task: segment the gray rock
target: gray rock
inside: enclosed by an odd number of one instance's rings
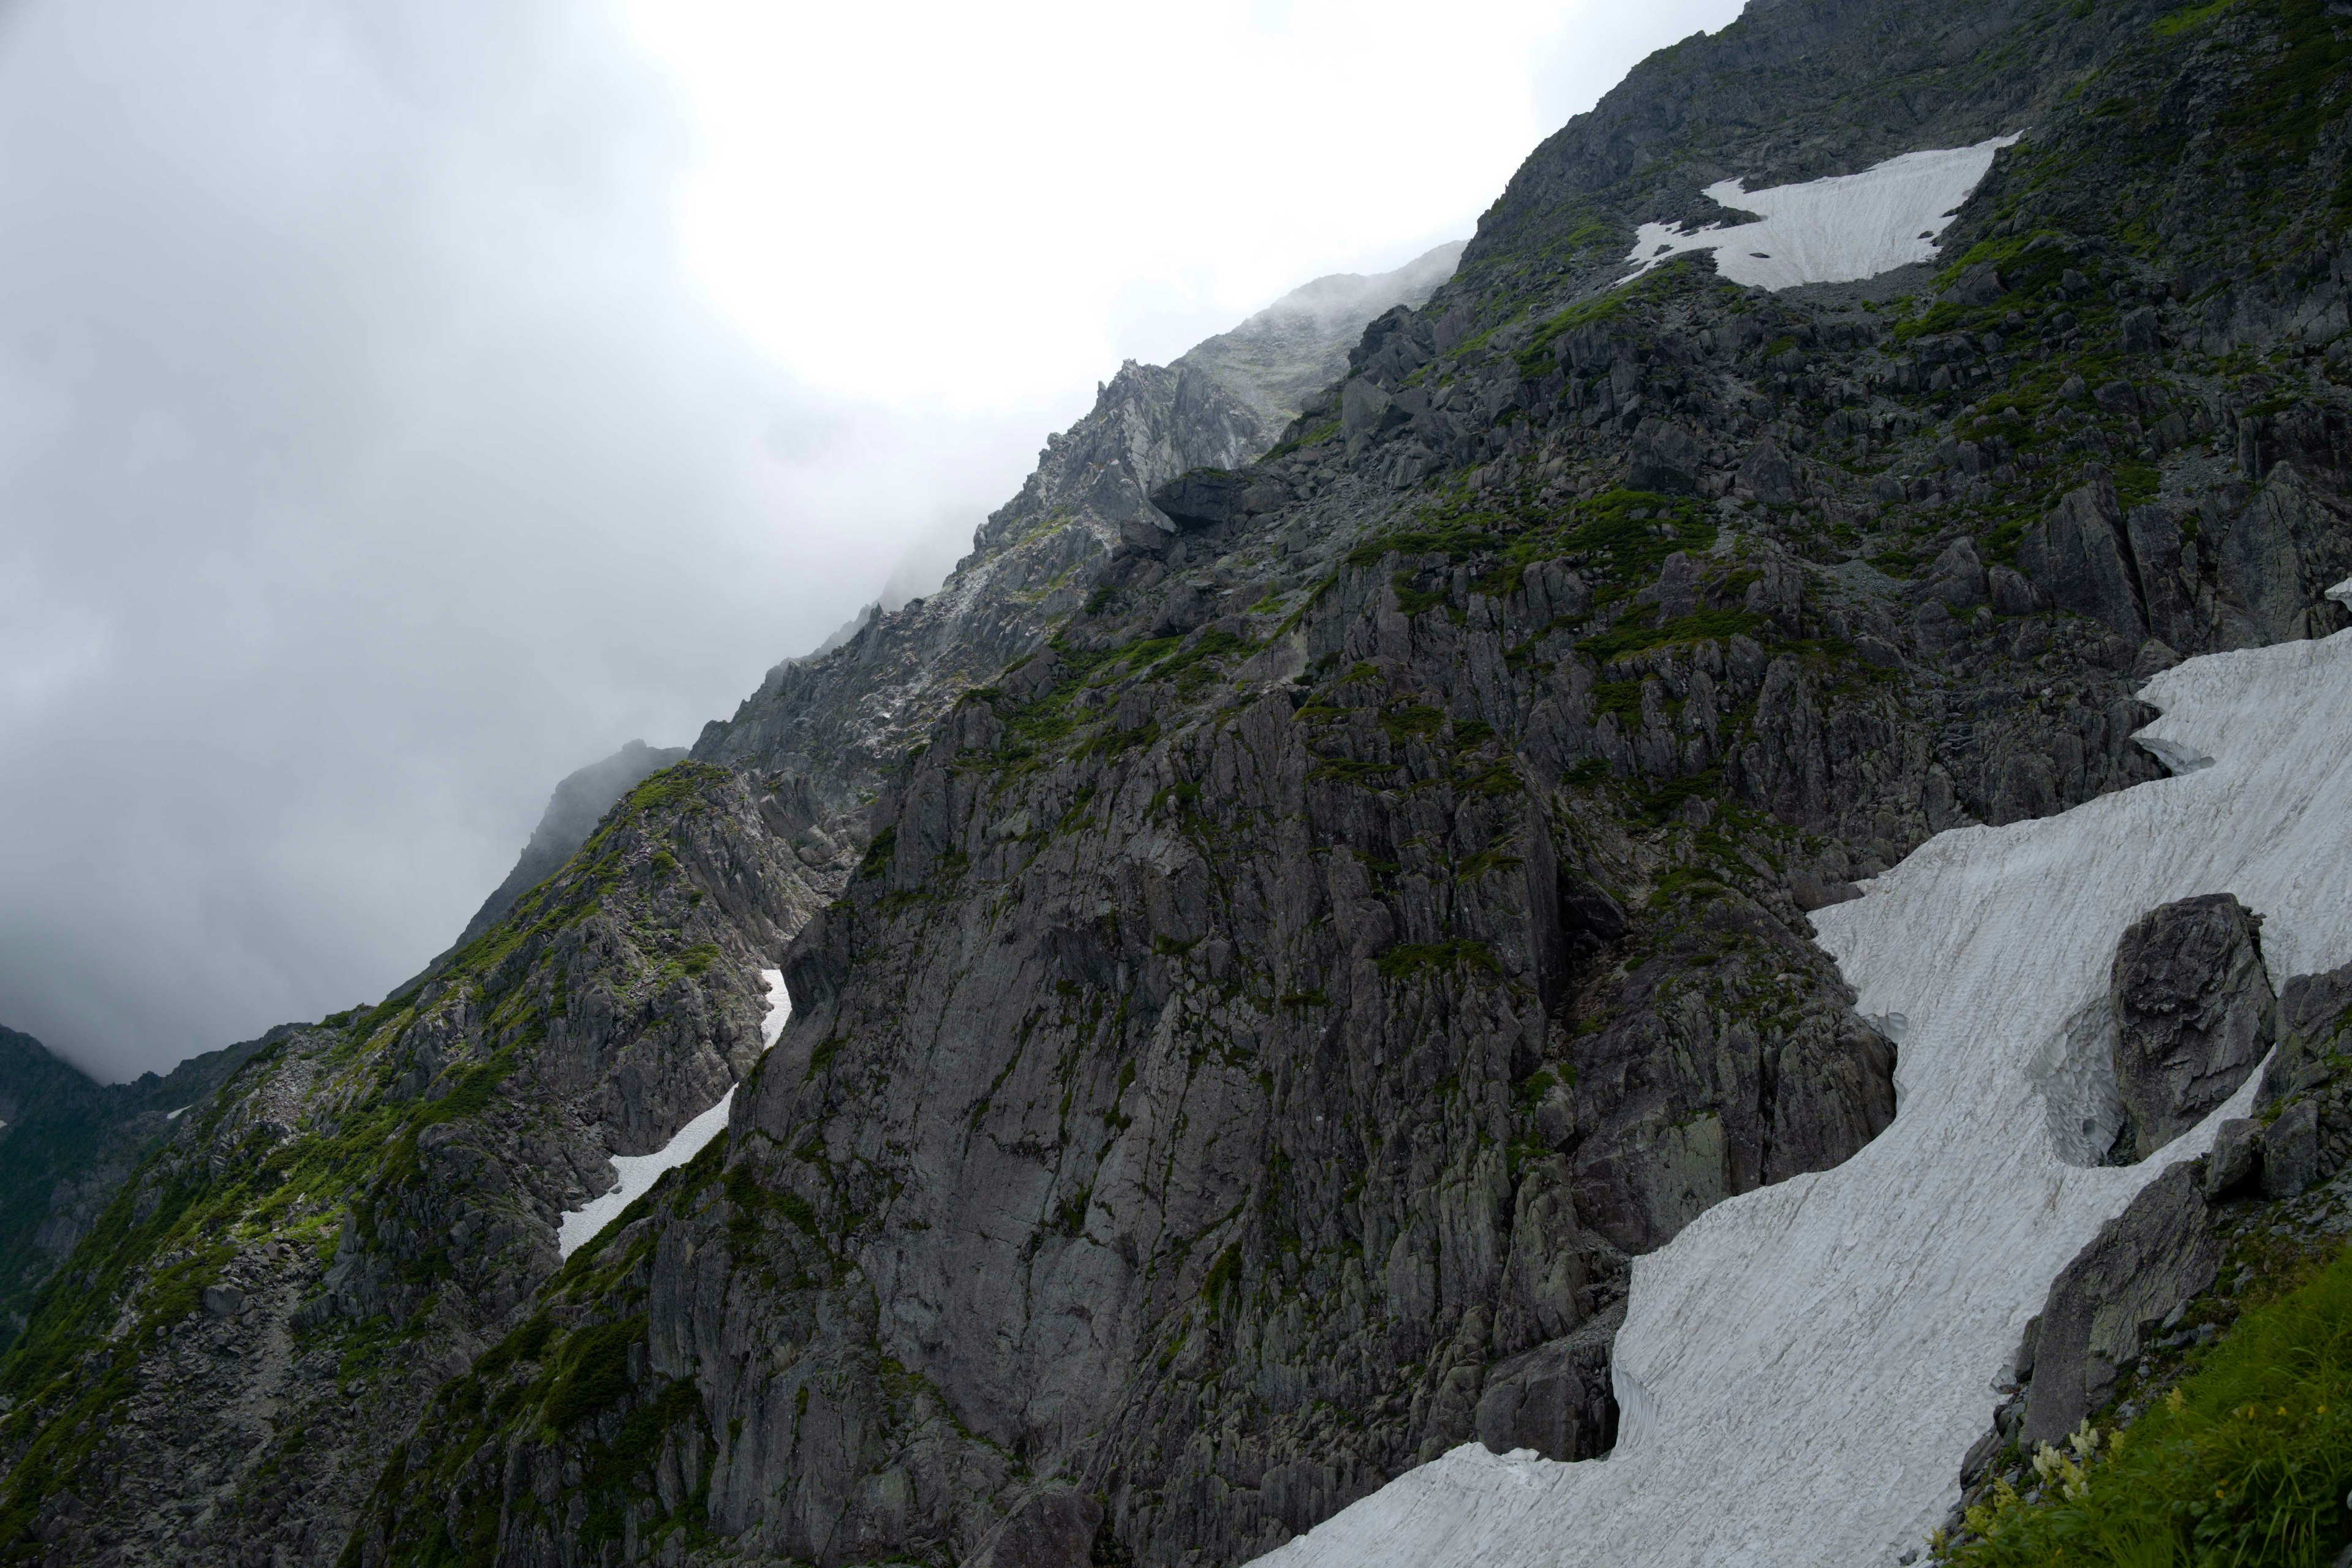
[[[1032,1494],[1016,1507],[986,1546],[970,1561],[970,1568],[1086,1568],[1094,1559],[1093,1547],[1105,1513],[1099,1502],[1069,1488],[1051,1488]]]
[[[1743,460],[1736,479],[1739,489],[1769,505],[1791,505],[1805,493],[1801,475],[1780,443],[1768,437],[1756,442]]]
[[[2125,312],[2119,321],[2124,351],[2128,353],[2144,354],[2157,353],[2160,347],[2159,320],[2157,310],[2152,307],[2142,306]]]
[[[2352,963],[2329,972],[2291,977],[2281,991],[2278,1013],[2278,1047],[2259,1094],[2258,1104],[2265,1108],[2282,1099],[2316,1088],[2331,1075],[2326,1057],[2344,1053],[2347,1030],[2352,1032]]]
[[[1391,395],[1368,377],[1359,375],[1349,380],[1342,388],[1340,402],[1341,432],[1353,448],[1368,441],[1388,426],[1394,400]]]
[[[2260,955],[2259,918],[2227,893],[2181,900],[2151,910],[2125,931],[2112,966],[2109,990],[2118,1026],[2114,1062],[2126,1120],[2116,1148],[2118,1163],[2142,1160],[2203,1119],[2245,1080],[2269,1048],[2276,1004]]]
[[[1633,489],[1669,494],[1691,494],[1696,491],[1702,459],[1701,447],[1690,431],[1675,422],[1654,418],[1643,420],[1634,433],[1632,447],[1632,465],[1629,481]]]
[[[2146,1330],[2211,1285],[2223,1251],[2210,1225],[2194,1165],[2181,1163],[2158,1176],[2068,1265],[2053,1284],[2041,1319],[2021,1441],[2029,1448],[2042,1443],[2056,1444],[2108,1400],[2119,1369],[2141,1354]]]
[[[2213,1148],[2207,1160],[2202,1184],[2203,1195],[2210,1202],[2231,1194],[2253,1180],[2262,1168],[2262,1128],[2251,1119],[2234,1118],[2222,1122],[2217,1131]]]
[[[1977,263],[1964,269],[1955,283],[1938,296],[1939,300],[1967,307],[1979,307],[1996,302],[2006,290],[2006,286],[1993,263]]]
[[[2032,582],[2019,573],[2006,566],[1992,566],[1988,573],[1989,594],[1993,607],[1998,614],[2012,616],[2030,615],[2041,606]]]
[[[2298,1197],[2316,1181],[2319,1170],[2318,1105],[2305,1099],[2290,1105],[2262,1132],[2262,1191],[2266,1197],[2276,1199]]]
[[[1926,591],[1954,610],[1961,610],[1990,602],[1992,594],[1988,574],[1979,558],[1972,542],[1963,536],[1946,546],[1931,564],[1926,575]]]
[[[1214,528],[1245,515],[1244,498],[1250,482],[1245,476],[1224,468],[1205,468],[1190,470],[1150,493],[1152,504],[1171,518],[1181,530]]]
[[[1494,1454],[1530,1448],[1549,1458],[1564,1461],[1598,1457],[1614,1444],[1618,1415],[1609,1372],[1610,1347],[1625,1314],[1622,1303],[1570,1334],[1499,1363],[1488,1372],[1474,1420],[1477,1437]]]
[[[2023,572],[2056,607],[2100,619],[2136,645],[2147,636],[2146,620],[2122,538],[2124,517],[2108,474],[2094,469],[2089,482],[2069,493],[2045,519],[2028,530],[2018,546],[2017,560]]]

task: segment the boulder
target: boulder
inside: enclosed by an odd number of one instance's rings
[[[2217,1131],[2214,1145],[2206,1163],[2201,1191],[2209,1201],[2232,1194],[2257,1176],[2262,1163],[2261,1126],[2251,1119],[2240,1118],[2224,1121]]]
[[[1988,573],[1989,592],[1993,607],[1998,614],[2013,616],[2030,615],[2039,607],[2034,588],[2027,578],[2009,567],[1994,565]]]
[[[1940,301],[1966,307],[1979,307],[1994,303],[2007,291],[2006,285],[1993,264],[1988,262],[1976,264],[1966,268],[1953,284],[1938,296]]]
[[[1972,542],[1963,536],[1945,547],[1927,570],[1925,591],[1954,610],[1961,610],[1989,602],[1992,594],[1988,574],[1978,556]]]
[[[2150,1184],[2074,1258],[2053,1283],[2036,1333],[2022,1442],[2029,1451],[2039,1443],[2057,1444],[2109,1398],[2119,1370],[2140,1355],[2147,1329],[2211,1286],[2223,1249],[2212,1231],[2195,1164],[2177,1164]]]
[[[2314,1100],[2303,1100],[2290,1106],[2263,1132],[2261,1140],[2261,1181],[2263,1196],[2275,1199],[2298,1197],[2317,1181],[2319,1173],[2318,1106]]]
[[[1634,489],[1681,495],[1696,493],[1702,461],[1701,447],[1690,431],[1669,420],[1645,418],[1634,432],[1632,443],[1630,484]]]
[[[2277,1051],[2266,1071],[2257,1103],[2263,1107],[2317,1086],[2329,1076],[2325,1057],[2343,1051],[2345,1035],[2352,1026],[2352,963],[2335,970],[2289,978],[2281,991],[2277,1018]]]
[[[1758,441],[1744,458],[1738,476],[1738,488],[1769,505],[1792,505],[1803,493],[1801,475],[1787,453],[1777,442],[1768,437]]]
[[[2228,893],[2177,900],[2149,911],[2125,931],[2111,968],[2110,996],[2117,1024],[2114,1065],[2125,1117],[2113,1156],[2117,1163],[2136,1163],[2166,1145],[2223,1102],[2254,1069],[2270,1047],[2276,1003],[2260,957],[2259,918]]]
[[[1606,1452],[1614,1443],[1618,1415],[1609,1371],[1610,1349],[1625,1313],[1621,1303],[1567,1335],[1500,1363],[1489,1372],[1473,1422],[1480,1441],[1494,1454],[1529,1448],[1548,1458],[1563,1461],[1593,1458]]]

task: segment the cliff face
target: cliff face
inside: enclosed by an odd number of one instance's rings
[[[1889,1124],[1897,1042],[1855,1007],[1806,919],[1944,828],[2035,817],[2154,777],[2140,679],[2185,654],[2335,631],[2347,618],[2322,591],[2352,569],[2347,527],[2342,84],[2301,65],[2337,25],[2304,0],[2246,0],[2221,11],[1989,0],[1920,5],[1781,0],[1652,61],[1531,158],[1427,305],[1381,313],[1286,432],[1200,366],[1124,368],[940,591],[768,681],[433,984],[247,1069],[306,1060],[278,1200],[221,1176],[264,1101],[240,1079],[120,1204],[0,1378],[20,1550],[59,1562],[146,1559],[173,1453],[201,1452],[212,1512],[169,1541],[190,1560],[227,1553],[232,1522],[353,1562],[1240,1563],[1463,1439],[1580,1458],[1614,1440],[1608,1356],[1631,1267],[1720,1199],[1841,1163]],[[1688,257],[1618,288],[1638,224],[1727,216],[1699,193],[1734,175],[1756,188],[2024,131],[1949,220],[1935,264],[1768,295]],[[551,1216],[596,1185],[603,1152],[649,1148],[740,1072],[729,1131],[556,1270]],[[297,1469],[237,1469],[188,1430],[141,1427],[135,1467],[110,1470],[79,1435],[137,1388],[171,1388],[175,1410],[252,1412],[246,1449]],[[344,1381],[276,1406],[194,1370],[197,1338],[255,1322]],[[190,1257],[273,1307],[208,1321],[168,1286]],[[746,1054],[756,969],[782,961],[796,1013],[772,1053]],[[203,1228],[139,1231],[179,1193],[232,1192]],[[336,1458],[286,1434],[335,1419]]]

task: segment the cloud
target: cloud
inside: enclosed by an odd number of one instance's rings
[[[0,12],[0,1017],[113,1077],[381,994],[442,946],[508,868],[556,779],[633,737],[675,744],[879,594],[916,591],[1125,355],[1163,359],[1318,271],[1386,268],[1467,226],[1534,141],[1558,7],[1512,2],[1441,22],[1403,5],[1262,0],[1192,6],[786,7],[647,0],[606,10],[558,1],[29,0]]]

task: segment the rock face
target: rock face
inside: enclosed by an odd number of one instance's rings
[[[2028,1447],[2061,1444],[2084,1418],[2108,1403],[2119,1368],[2138,1358],[2148,1325],[2158,1323],[2212,1284],[2222,1252],[2200,1191],[2201,1173],[2192,1164],[2182,1164],[2159,1176],[2071,1263],[2053,1286],[2033,1337],[2033,1360],[2021,1440]]]
[[[684,748],[649,748],[641,741],[631,741],[612,756],[572,773],[557,785],[541,817],[512,870],[469,921],[456,944],[462,948],[508,912],[520,895],[555,873],[578,851],[607,811],[646,777],[685,757]]]
[[[388,1011],[326,1022],[230,1091],[78,1256],[80,1285],[5,1370],[5,1540],[28,1531],[60,1563],[135,1538],[138,1559],[226,1560],[233,1532],[288,1554],[347,1550],[351,1561],[1240,1563],[1462,1441],[1577,1456],[1612,1441],[1607,1347],[1633,1265],[1718,1201],[1845,1160],[1894,1115],[1895,1026],[1862,1018],[1806,919],[1940,830],[2037,816],[2162,773],[2133,742],[2143,658],[2327,629],[2348,420],[2323,347],[2344,332],[2337,150],[2213,177],[2201,149],[2241,114],[2278,41],[2239,6],[2187,48],[2149,26],[2167,6],[1782,0],[1654,59],[1529,160],[1437,294],[1375,316],[1285,432],[1202,363],[1123,368],[940,592],[771,677],[507,918]],[[1948,231],[1950,275],[1761,294],[1685,258],[1616,288],[1636,222],[1716,216],[1699,192],[1721,174],[1802,179],[2033,124],[2037,163],[2005,154]],[[2158,921],[2117,992],[2151,1069],[2150,1140],[2226,1069],[2175,1051],[2240,1040],[2233,948],[2184,913]],[[2190,1230],[2151,1213],[2050,1320],[2052,1405],[2091,1399],[2140,1279],[2195,1274]],[[551,1217],[740,1073],[728,1131],[555,1268]],[[757,966],[782,965],[796,1013],[764,1058],[744,1053]],[[231,1200],[215,1174],[277,1152],[305,1185]],[[233,1221],[226,1255],[160,1214],[184,1189]],[[97,1415],[138,1434],[123,1468],[74,1445]],[[280,1328],[304,1394],[259,1395]],[[2104,104],[2168,106],[2161,137]],[[169,1391],[137,1424],[119,1415],[139,1387]],[[2282,1113],[2282,1181],[2305,1144]]]
[[[2116,1145],[2116,1163],[2132,1163],[2153,1153],[2221,1104],[2243,1082],[2271,1048],[2277,1004],[2259,951],[2260,919],[2226,893],[2179,900],[2151,911],[2129,928],[2118,944],[2109,987],[2118,1033],[2114,1050],[2116,1078],[2126,1117]]]

